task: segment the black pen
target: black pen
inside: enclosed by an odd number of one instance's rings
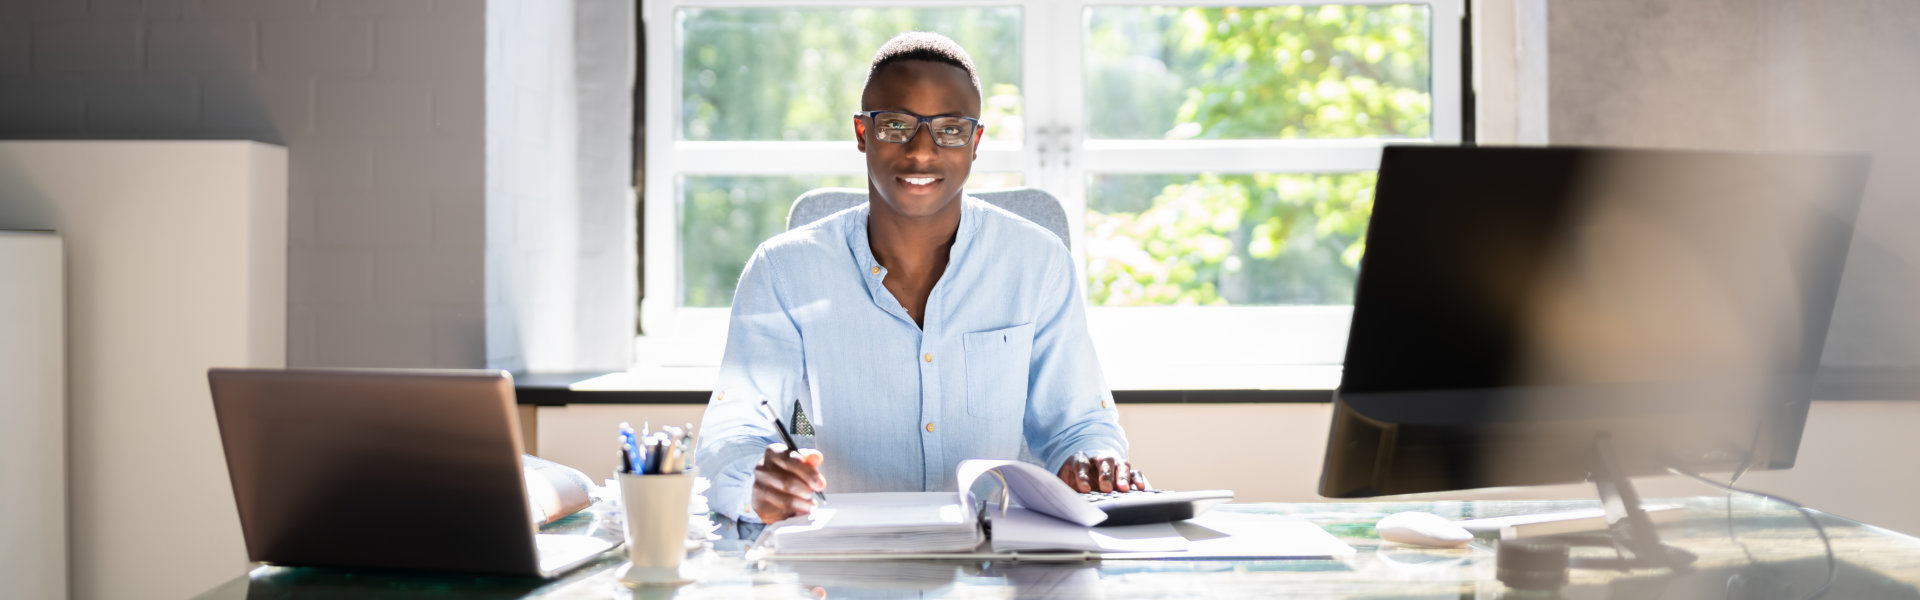
[[[760,407],[764,409],[767,416],[772,420],[774,427],[788,448],[789,452],[796,452],[800,449],[787,431],[786,427],[766,399],[762,397]],[[817,502],[826,502],[826,497],[822,491],[814,491]]]

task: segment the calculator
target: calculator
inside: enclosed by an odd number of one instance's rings
[[[1154,489],[1143,491],[1106,493],[1096,492],[1080,494],[1082,498],[1107,514],[1106,518],[1098,526],[1144,524],[1176,521],[1190,519],[1217,505],[1233,500],[1233,492],[1228,490],[1175,491]]]

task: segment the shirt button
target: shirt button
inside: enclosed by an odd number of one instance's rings
[[[925,430],[929,433],[933,433],[935,430],[935,425],[932,423],[926,423]]]
[[[881,269],[877,266],[873,266],[875,267],[871,267],[870,272],[872,274],[879,274],[880,270]]]
[[[926,354],[925,354],[924,358],[925,362],[932,363],[933,359],[930,353]]]
[[[1102,399],[1101,402],[1101,408],[1107,408],[1108,404],[1106,400]]]

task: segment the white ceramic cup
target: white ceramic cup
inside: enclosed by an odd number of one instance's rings
[[[679,474],[649,475],[619,474],[619,480],[628,552],[632,563],[622,578],[634,583],[674,583],[684,581],[678,570],[687,552],[689,506],[695,474],[688,472]]]

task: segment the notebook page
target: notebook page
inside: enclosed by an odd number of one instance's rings
[[[998,472],[1005,480],[1008,489],[1019,504],[1037,512],[1084,526],[1094,526],[1107,518],[1106,513],[1088,502],[1055,476],[1036,466],[1019,461],[974,459],[961,462],[958,471],[959,490],[969,490],[975,481],[991,472]],[[962,498],[963,505],[971,509],[971,498]]]

